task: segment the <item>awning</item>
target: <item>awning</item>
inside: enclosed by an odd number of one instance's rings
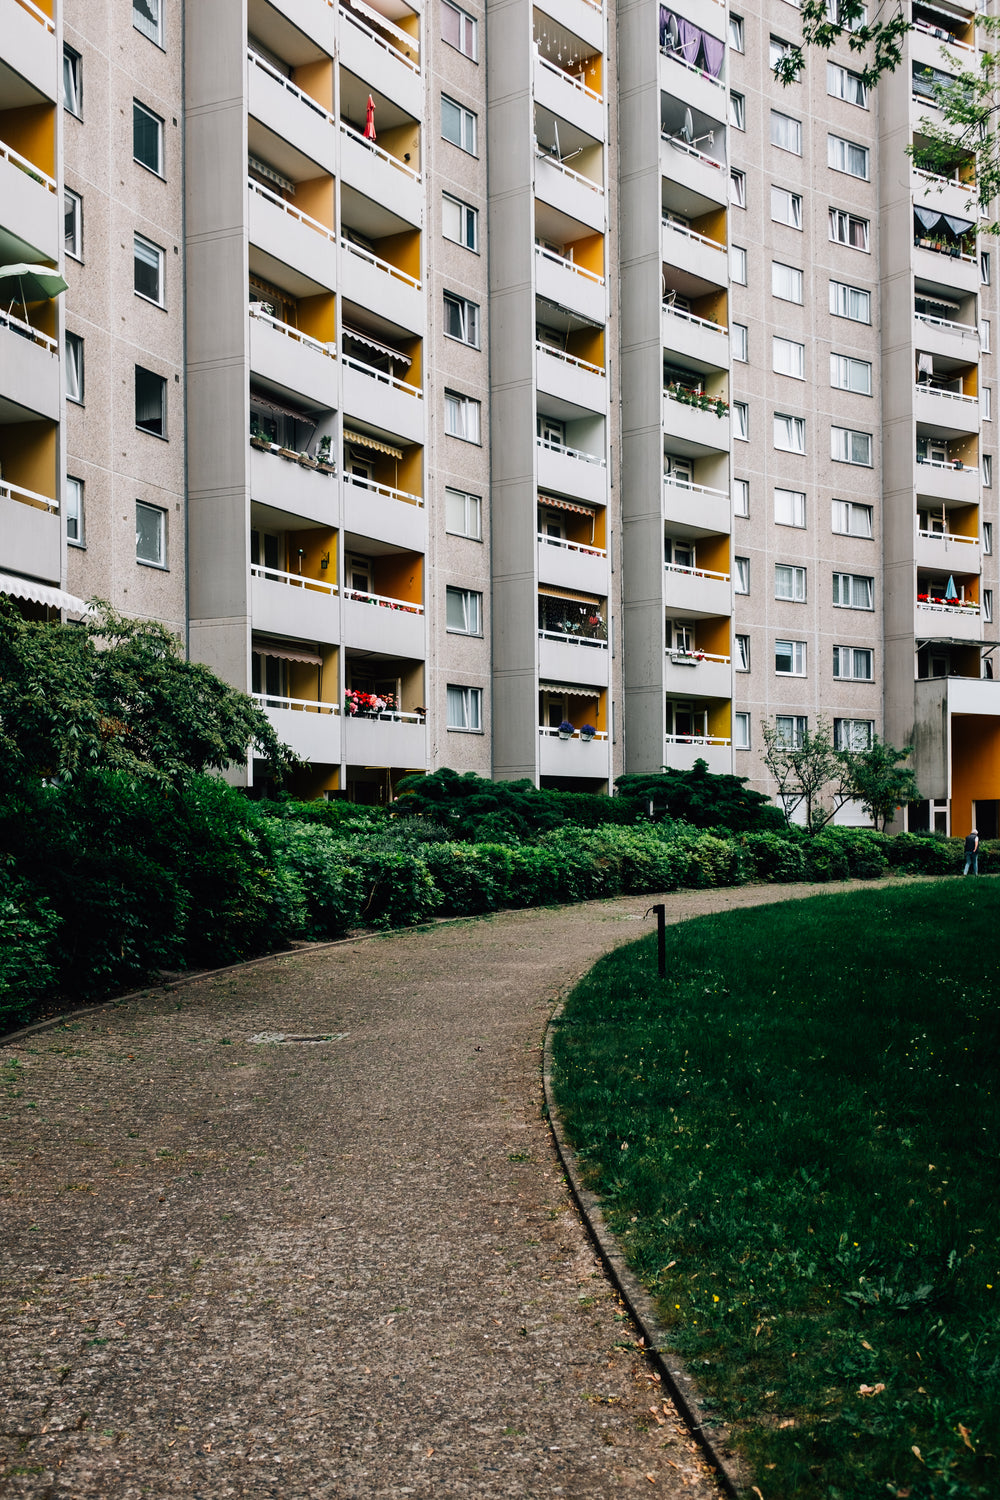
[[[262,160],[248,153],[248,166],[254,172],[279,186],[284,190],[294,195],[296,190],[295,183]]]
[[[385,345],[349,328],[345,327],[343,331],[343,337],[370,349],[388,358],[392,361],[409,367],[412,362],[410,358],[392,347]]]
[[[562,589],[547,585],[539,584],[538,589],[539,595],[549,597],[561,599],[588,606],[600,606],[602,601],[599,597],[573,590]]]
[[[388,455],[398,461],[402,461],[404,454],[400,449],[392,445],[364,434],[349,430],[345,428],[343,436],[345,445],[351,445],[358,446]]]
[[[416,49],[417,44],[415,38],[396,25],[390,20],[375,9],[364,3],[364,0],[349,0],[350,7],[367,18],[374,24],[383,29],[405,46]]]
[[[582,687],[578,684],[574,685],[548,682],[539,682],[539,691],[559,694],[567,696],[595,700],[599,699],[601,689],[592,687]]]
[[[252,648],[253,655],[271,657],[283,660],[317,666],[322,666],[322,658],[319,654],[304,647],[291,646],[289,647],[270,644],[255,643]]]
[[[930,234],[936,231],[956,240],[960,239],[974,227],[974,221],[926,208],[914,205],[914,217],[918,225],[925,233]]]
[[[90,606],[84,601],[61,589],[32,580],[6,574],[0,572],[0,593],[75,614],[90,614]]]
[[[566,511],[583,515],[592,520],[596,517],[596,509],[575,502],[549,497],[539,493],[537,497],[539,506],[549,509]]]
[[[960,303],[942,296],[921,292],[915,292],[915,300],[955,311],[960,311]],[[974,331],[970,324],[970,332]]]
[[[251,388],[250,395],[250,401],[252,405],[260,406],[277,414],[285,416],[313,427],[317,425],[316,417],[274,401],[270,396],[263,396]]]

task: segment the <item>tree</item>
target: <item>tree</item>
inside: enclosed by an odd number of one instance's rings
[[[843,751],[839,753],[849,771],[854,796],[860,801],[876,827],[884,831],[897,809],[921,799],[913,771],[900,764],[912,754],[911,746],[898,750],[874,736],[871,747],[863,751]]]
[[[704,758],[698,758],[690,770],[665,768],[659,773],[620,776],[615,783],[619,797],[632,799],[652,808],[654,816],[666,815],[702,828],[723,827],[733,831],[760,831],[782,824],[782,815],[767,796],[747,787],[747,778],[726,774],[712,774]]]
[[[806,828],[810,834],[815,834],[828,824],[844,804],[855,796],[848,767],[843,754],[834,748],[828,722],[819,717],[814,731],[804,728],[801,742],[790,741],[777,727],[777,722],[762,720],[761,726],[765,747],[764,762],[777,783],[780,802],[789,826],[796,809],[804,807]]]
[[[38,623],[24,620],[8,601],[0,600],[0,755],[9,783],[78,778],[91,769],[121,770],[142,779],[176,787],[196,773],[244,763],[255,750],[278,781],[299,762],[277,738],[269,721],[249,696],[228,686],[207,667],[184,659],[177,639],[159,623],[128,619],[99,602],[81,625]]]

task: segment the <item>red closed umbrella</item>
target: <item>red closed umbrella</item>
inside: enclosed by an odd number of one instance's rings
[[[373,97],[369,95],[367,103],[367,110],[365,127],[364,132],[364,138],[374,142],[376,139],[376,135],[374,119],[375,105]]]

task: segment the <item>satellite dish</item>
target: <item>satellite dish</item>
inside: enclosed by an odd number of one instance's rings
[[[681,135],[686,144],[691,145],[694,140],[694,134],[693,117],[691,109],[689,107],[685,109],[684,120]]]
[[[677,18],[671,14],[667,24],[667,33],[666,40],[668,48],[672,51],[677,51],[679,48],[679,30]]]

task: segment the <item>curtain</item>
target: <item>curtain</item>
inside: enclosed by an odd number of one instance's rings
[[[723,41],[706,33],[702,33],[702,49],[705,69],[712,78],[720,78],[725,54],[725,45]]]
[[[690,64],[694,65],[700,49],[702,38],[702,31],[682,17],[678,17],[677,22],[679,39],[678,50],[684,59]]]
[[[973,228],[973,222],[958,217],[942,214],[943,225],[954,239],[959,240]]]
[[[938,226],[943,216],[940,211],[914,206],[914,217],[919,228],[928,234],[932,234]]]

